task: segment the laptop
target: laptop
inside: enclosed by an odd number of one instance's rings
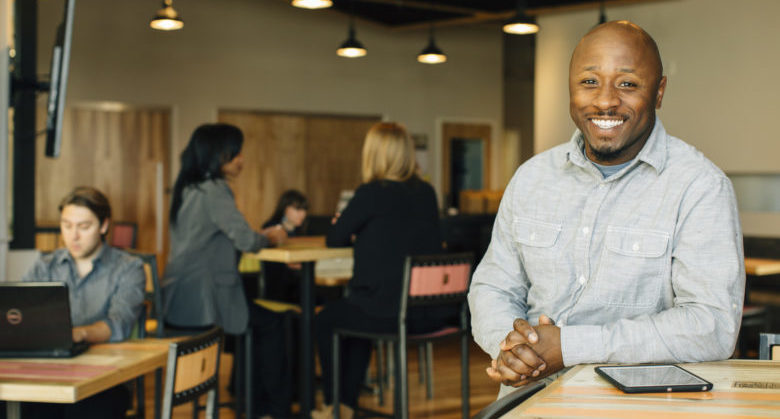
[[[72,330],[68,289],[66,283],[56,282],[0,282],[0,357],[5,358],[35,357],[48,358],[63,358],[72,357],[86,350],[89,346],[86,342],[74,343],[72,339]]]

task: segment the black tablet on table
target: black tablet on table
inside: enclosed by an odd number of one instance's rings
[[[640,365],[606,366],[596,367],[594,371],[625,393],[666,392],[684,392],[707,391],[712,389],[713,384],[677,365]]]

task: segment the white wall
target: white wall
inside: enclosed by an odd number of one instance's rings
[[[433,184],[440,184],[440,148],[435,126],[435,119],[445,117],[491,120],[502,127],[502,53],[500,27],[496,24],[439,29],[436,34],[438,45],[448,54],[449,62],[435,67],[416,63],[416,55],[427,43],[427,30],[395,31],[360,20],[356,21],[357,37],[369,50],[364,59],[349,60],[336,56],[335,50],[347,36],[347,16],[331,10],[312,11],[293,8],[284,0],[190,0],[173,2],[185,22],[184,30],[167,33],[150,30],[147,23],[160,4],[158,0],[77,0],[68,102],[97,101],[117,101],[138,105],[165,105],[173,108],[173,168],[178,169],[178,156],[196,125],[216,119],[217,109],[245,109],[312,113],[381,115],[405,123],[411,132],[427,134],[434,142],[426,167],[431,167]],[[63,6],[40,2],[40,72],[47,72],[49,48]],[[490,175],[495,183],[501,174],[496,166]],[[495,133],[493,141],[501,141],[501,133]]]
[[[654,37],[659,46],[668,79],[663,105],[659,115],[669,133],[694,145],[727,173],[780,173],[780,143],[777,139],[777,123],[780,112],[780,83],[775,83],[780,65],[780,1],[772,0],[677,0],[608,8],[607,15],[610,20],[627,19],[639,24]],[[542,28],[537,36],[535,122],[535,151],[540,152],[568,140],[575,128],[568,114],[568,62],[576,42],[598,21],[598,12],[594,10],[542,16],[539,21]],[[743,227],[746,235],[780,236],[780,214],[743,214]]]

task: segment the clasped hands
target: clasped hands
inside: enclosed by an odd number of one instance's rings
[[[563,368],[560,338],[560,328],[554,325],[554,321],[545,315],[540,315],[538,326],[531,326],[525,319],[516,319],[513,323],[513,329],[500,344],[501,353],[486,371],[488,375],[492,380],[509,386],[518,387],[547,376]]]

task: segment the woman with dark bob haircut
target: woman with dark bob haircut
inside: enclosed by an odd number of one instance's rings
[[[254,335],[264,339],[264,346],[272,345],[275,338],[273,331],[276,321],[272,314],[252,305],[251,314],[237,267],[236,251],[255,252],[266,246],[283,241],[288,236],[279,224],[257,232],[252,229],[237,208],[233,194],[226,180],[238,176],[243,166],[242,150],[243,133],[235,126],[219,123],[202,125],[195,130],[187,146],[181,154],[181,168],[174,186],[170,215],[170,236],[171,248],[162,288],[165,326],[169,329],[195,332],[217,324],[228,334],[243,334],[251,319]],[[264,371],[264,376],[279,373]],[[286,416],[286,412],[278,412],[277,416]],[[284,344],[279,337],[279,345]]]

